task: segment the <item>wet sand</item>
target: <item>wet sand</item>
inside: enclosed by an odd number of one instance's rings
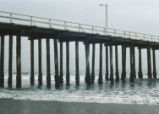
[[[159,114],[159,105],[149,105],[143,104],[145,105],[137,104],[108,104],[90,103],[84,103],[66,102],[48,101],[40,101],[22,100],[3,99],[0,99],[0,114]]]

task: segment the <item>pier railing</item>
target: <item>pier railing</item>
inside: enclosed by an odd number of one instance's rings
[[[8,12],[2,11],[0,11],[0,22],[3,22],[12,23],[25,25],[36,26],[50,28],[60,29],[63,30],[67,30],[79,32],[83,32],[97,34],[106,35],[110,35],[115,37],[119,37],[133,39],[142,40],[146,41],[159,42],[159,36],[146,34],[136,32],[126,31],[110,28],[106,28],[98,26],[83,24],[72,22],[60,20],[54,19],[45,18],[36,16],[27,15],[15,13]]]

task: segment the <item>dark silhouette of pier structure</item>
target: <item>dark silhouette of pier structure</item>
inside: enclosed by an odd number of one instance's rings
[[[115,29],[105,28],[97,26],[87,25],[76,23],[68,22],[60,20],[50,19],[14,13],[0,11],[0,19],[2,19],[0,22],[0,38],[1,42],[0,47],[0,87],[4,87],[4,55],[5,51],[4,47],[5,43],[5,35],[9,36],[9,43],[8,41],[9,48],[8,72],[8,87],[12,88],[12,74],[13,52],[13,36],[16,36],[16,87],[20,89],[22,85],[21,80],[22,80],[21,65],[21,48],[21,40],[22,36],[26,36],[30,42],[30,57],[31,55],[30,63],[31,61],[30,70],[30,84],[34,85],[35,80],[34,79],[34,42],[36,39],[38,42],[38,57],[35,59],[38,59],[38,83],[40,87],[43,83],[42,76],[43,78],[42,69],[42,48],[46,48],[46,79],[47,87],[50,88],[51,86],[50,61],[50,40],[53,44],[54,48],[54,66],[55,72],[54,76],[55,80],[55,87],[58,88],[65,81],[67,86],[71,85],[70,84],[70,42],[75,42],[75,80],[77,87],[80,83],[80,76],[79,61],[80,57],[79,50],[79,42],[83,42],[85,49],[86,67],[85,80],[86,84],[90,85],[94,83],[95,78],[97,79],[99,84],[102,84],[104,80],[109,80],[112,84],[116,81],[121,81],[125,82],[126,74],[126,49],[128,48],[130,51],[130,76],[129,78],[130,82],[134,82],[136,78],[143,78],[142,65],[142,49],[147,49],[147,62],[148,72],[147,74],[148,78],[156,78],[156,62],[155,51],[159,49],[159,37],[151,35],[138,33],[134,32],[117,30]],[[118,64],[118,48],[121,45],[122,55],[122,70],[121,75],[119,75]],[[99,76],[95,77],[95,55],[96,51],[99,51]],[[66,45],[66,75],[64,75],[63,70],[63,45]],[[139,66],[138,73],[136,73],[135,69],[135,48],[137,48],[139,53],[138,64]],[[46,47],[42,47],[42,39],[46,39]],[[102,70],[103,64],[105,65],[106,71],[104,76]],[[105,48],[105,52],[106,58],[103,58],[103,51]],[[90,55],[90,50],[90,46],[92,46],[92,55]],[[99,45],[99,50],[96,50],[96,45]],[[115,55],[113,55],[113,48],[115,48]],[[91,58],[92,64],[90,64],[90,56],[92,56]],[[60,46],[60,49],[58,49],[58,42]],[[115,61],[113,60],[113,56],[115,56]],[[103,63],[103,59],[105,59],[105,63]],[[151,63],[151,59],[153,59],[153,63]],[[107,59],[109,55],[110,60]],[[152,57],[150,56],[152,51]],[[59,52],[60,56],[57,56]]]

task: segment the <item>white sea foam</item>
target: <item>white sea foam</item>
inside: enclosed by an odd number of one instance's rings
[[[10,89],[4,88],[5,89],[0,89],[0,99],[8,98],[11,99],[32,100],[56,101],[75,102],[104,103],[109,103],[130,104],[159,104],[159,80],[150,80],[146,79],[142,80],[137,80],[133,85],[128,82],[125,84],[120,83],[116,83],[112,86],[110,86],[110,82],[106,82],[100,87],[96,82],[94,86],[93,86],[89,88],[88,89],[84,83],[84,77],[81,77],[82,82],[78,90],[75,86],[74,81],[74,76],[71,76],[71,87],[66,89],[65,85],[62,89],[58,90],[54,89],[54,79],[52,76],[52,88],[50,89],[46,89],[45,87],[46,85],[44,80],[44,84],[43,88],[39,89],[37,87],[37,76],[36,79],[36,86],[34,87],[29,86],[29,76],[27,75],[28,76],[23,76],[23,89],[17,90],[14,84],[14,89]],[[15,80],[15,76],[14,78],[14,82]],[[5,86],[7,86],[6,83]],[[45,81],[45,76],[44,79]]]

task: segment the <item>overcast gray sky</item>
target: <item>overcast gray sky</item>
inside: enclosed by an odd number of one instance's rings
[[[99,4],[102,3],[107,3],[109,6],[109,26],[110,28],[114,28],[134,31],[147,33],[154,34],[158,35],[159,26],[159,16],[157,13],[159,10],[159,1],[157,0],[1,0],[0,3],[0,10],[10,11],[15,12],[27,14],[40,16],[52,18],[60,19],[77,22],[86,24],[90,24],[104,26],[104,7],[100,7]]]
[[[158,13],[159,9],[159,0],[0,0],[0,10],[25,14],[44,17],[59,19],[76,22],[79,23],[95,25],[104,26],[105,18],[104,11],[104,7],[100,7],[99,4],[102,3],[107,3],[109,8],[109,14],[108,16],[109,20],[108,24],[109,28],[114,28],[118,29],[125,30],[150,34],[159,35],[159,17]],[[144,69],[146,69],[146,49],[143,54],[144,59],[143,62]],[[25,60],[25,56],[23,56],[27,51],[29,55],[29,47],[28,50],[22,52],[22,59]],[[23,62],[22,68],[26,66],[27,62],[24,64],[24,60]],[[29,45],[29,43],[28,43],[24,45],[26,45],[27,48]],[[72,53],[74,53],[74,50],[72,50]],[[158,65],[157,63],[158,67],[159,69],[159,63]],[[83,59],[85,58],[82,55]],[[83,63],[84,65],[84,60]],[[119,63],[121,62],[120,60]],[[85,66],[80,66],[83,67]]]

